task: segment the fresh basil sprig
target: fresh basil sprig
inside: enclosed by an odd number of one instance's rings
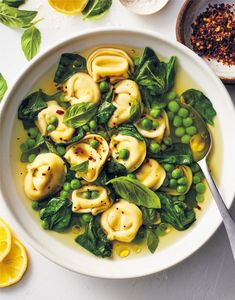
[[[4,95],[7,90],[8,86],[7,87],[7,83],[2,74],[0,72],[0,101],[3,99]]]
[[[21,38],[21,46],[26,58],[27,58],[28,61],[32,59],[38,52],[40,48],[41,40],[41,34],[39,30],[34,26],[31,26],[29,29],[25,30]]]
[[[83,162],[70,168],[72,171],[81,172],[86,172],[88,170],[89,162],[88,160],[87,160]]]
[[[90,0],[83,11],[82,10],[83,18],[83,19],[87,19],[87,18],[91,19],[95,19],[100,18],[105,15],[108,11],[112,4],[112,0]]]

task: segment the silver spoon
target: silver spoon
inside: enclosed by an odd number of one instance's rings
[[[134,13],[141,15],[147,15],[154,14],[165,6],[169,0],[118,0],[122,3],[121,4]]]
[[[198,163],[202,170],[206,179],[215,201],[222,217],[227,233],[230,243],[234,259],[235,261],[235,223],[229,211],[226,206],[218,189],[213,179],[209,168],[207,163],[207,159],[212,147],[212,138],[207,126],[204,121],[198,113],[190,106],[185,104],[181,102],[182,106],[185,106],[197,119],[197,123],[201,134],[198,134],[198,138],[201,139],[205,146],[202,151],[193,151],[194,159]]]

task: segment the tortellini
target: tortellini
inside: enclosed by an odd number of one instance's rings
[[[116,162],[123,164],[129,172],[133,172],[134,171],[141,165],[144,160],[146,156],[146,146],[145,142],[137,139],[137,138],[130,136],[119,134],[117,135],[113,135],[111,139],[110,145],[110,149],[112,157],[118,161]],[[123,159],[119,157],[119,151],[123,149],[126,149],[129,153],[129,155],[127,159]]]
[[[104,211],[110,207],[112,203],[111,202],[109,198],[108,191],[104,187],[98,186],[91,184],[87,184],[89,185],[85,185],[79,189],[73,191],[72,194],[71,199],[73,203],[72,210],[77,213],[91,213],[92,215],[96,215]],[[82,196],[83,192],[87,192],[86,191],[90,192],[94,191],[98,193],[98,197],[94,199],[86,199]]]
[[[74,128],[69,127],[63,123],[63,118],[65,111],[60,105],[58,105],[56,101],[50,101],[47,103],[48,107],[39,112],[38,117],[36,123],[36,125],[43,136],[49,136],[54,142],[59,143],[65,143],[71,139],[72,138],[75,131]],[[49,132],[48,129],[48,125],[50,124],[51,120],[54,117],[58,118],[57,119],[57,123],[55,129],[55,130]]]
[[[141,97],[140,93],[139,88],[135,81],[131,80],[123,80],[116,84],[114,88],[115,93],[114,94],[114,99],[112,103],[116,108],[116,109],[110,119],[109,118],[108,126],[112,128],[119,125],[120,124],[129,121],[130,117],[131,108],[135,105],[139,105],[140,111],[142,111],[142,106]]]
[[[101,217],[101,225],[106,234],[109,240],[116,240],[124,242],[131,242],[135,237],[139,229],[142,224],[142,213],[140,209],[134,204],[128,202],[128,201],[122,199],[116,203],[103,213]]]
[[[55,193],[60,189],[64,182],[67,171],[64,161],[57,155],[52,153],[43,153],[38,155],[32,163],[27,165],[27,173],[25,177],[24,184],[25,195],[32,200],[39,200],[44,198]]]
[[[128,54],[124,51],[120,49],[112,48],[100,48],[92,53],[88,58],[87,63],[87,68],[88,72],[92,77],[95,82],[99,81],[108,77],[110,78],[111,83],[130,77],[128,75],[129,68],[133,72],[134,65],[132,60]]]
[[[142,165],[139,170],[135,173],[138,180],[150,189],[155,190],[159,189],[160,187],[163,183],[165,179],[166,175],[166,173],[164,169],[156,160],[152,159],[147,159]]]
[[[101,95],[100,94],[100,90],[98,84],[93,81],[92,77],[85,73],[81,72],[75,74],[64,84],[63,89],[65,93],[65,97],[71,104],[72,105],[74,104],[87,102],[94,103],[98,103],[100,100]]]
[[[170,134],[170,130],[168,117],[165,111],[164,110],[160,113],[162,114],[157,118],[156,119],[152,117],[148,114],[145,114],[145,117],[151,120],[157,120],[158,123],[158,127],[156,129],[152,129],[148,130],[141,128],[140,124],[141,120],[140,120],[135,124],[140,134],[147,138],[152,139],[159,143],[163,140],[163,138],[169,135]]]
[[[69,162],[72,167],[76,166],[82,163],[87,162],[88,166],[87,170],[83,171],[76,171],[76,177],[80,178],[80,177],[89,182],[96,180],[101,171],[104,164],[105,163],[109,153],[109,148],[108,144],[105,139],[101,136],[96,134],[90,134],[85,136],[82,140],[68,148],[68,149],[64,157]],[[98,148],[93,148],[90,143],[94,140],[98,142]]]

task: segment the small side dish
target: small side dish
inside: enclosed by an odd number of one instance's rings
[[[38,211],[44,229],[67,233],[73,227],[79,228],[79,233],[75,241],[96,256],[111,257],[114,241],[141,245],[146,243],[152,254],[156,250],[160,237],[166,234],[171,226],[180,231],[188,229],[196,220],[195,209],[204,199],[205,185],[203,175],[198,164],[194,162],[195,152],[204,151],[206,138],[196,116],[191,109],[192,106],[207,124],[212,125],[216,113],[210,101],[201,91],[193,89],[186,90],[181,95],[177,95],[174,88],[175,76],[177,76],[177,58],[173,56],[167,62],[161,61],[153,50],[147,46],[141,55],[133,57],[125,50],[112,47],[103,47],[92,52],[86,57],[76,53],[66,53],[62,54],[53,79],[57,89],[56,94],[48,95],[42,90],[34,91],[23,100],[18,110],[18,119],[22,121],[28,137],[21,146],[21,161],[27,163],[27,173],[24,179],[24,189],[27,196],[32,202],[32,208]]]

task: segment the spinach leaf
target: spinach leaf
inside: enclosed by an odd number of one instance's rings
[[[157,56],[153,50],[151,48],[147,47],[144,50],[144,51],[141,57],[138,65],[135,71],[135,75],[137,75],[138,74],[145,63],[147,61],[155,61],[157,64],[160,63],[160,62]]]
[[[115,160],[112,156],[108,161],[107,159],[106,168],[107,173],[120,176],[123,176],[127,174],[127,170],[126,170],[125,166],[117,162],[117,160]]]
[[[105,15],[108,11],[112,4],[112,0],[89,0],[89,1],[85,8],[82,12],[83,16],[83,19],[90,18],[96,19],[101,17]]]
[[[2,74],[0,72],[0,101],[2,100],[8,88],[7,83]]]
[[[152,208],[140,207],[140,208],[142,212],[142,216],[143,224],[146,225],[151,225],[155,223],[157,215],[157,210]]]
[[[39,90],[35,92],[34,92],[26,97],[22,102],[18,110],[18,118],[21,120],[34,121],[40,111],[48,107],[47,103],[44,100],[44,92],[43,94],[42,90]]]
[[[172,89],[174,85],[175,73],[176,57],[174,56],[172,56],[169,61],[165,64],[166,70],[166,92]]]
[[[151,109],[154,103],[154,108],[161,109],[166,107],[168,103],[168,101],[166,97],[162,96],[151,95],[150,91],[146,88],[141,87],[141,91],[142,99],[144,103],[146,108]]]
[[[103,170],[102,170],[98,177],[94,182],[94,184],[99,185],[105,185],[108,180],[108,176],[106,172]]]
[[[43,222],[43,226],[45,230],[46,229],[57,231],[60,232],[65,230],[69,227],[72,215],[72,211],[71,209],[72,203],[71,201],[58,198],[52,198],[48,203],[46,207],[40,210],[40,218]]]
[[[88,122],[96,115],[98,107],[97,108],[97,104],[89,103],[79,103],[71,106],[68,109],[65,113],[64,115],[63,122],[67,124],[67,125],[71,127],[76,128],[80,127],[84,125]]]
[[[146,230],[146,236],[148,249],[149,249],[151,253],[154,253],[158,245],[159,241],[158,237],[155,232],[155,231],[149,228],[149,229]]]
[[[8,5],[8,6],[17,8],[21,5],[25,3],[25,0],[3,0],[2,2]]]
[[[0,3],[0,21],[2,24],[12,28],[25,28],[29,26],[30,26],[32,20],[36,17],[37,13],[37,11],[20,10],[16,8],[12,7],[9,6],[4,3]]]
[[[117,129],[118,132],[123,135],[132,136],[141,141],[145,141],[145,139],[143,137],[138,131],[134,125],[130,124],[124,124],[120,126]]]
[[[116,107],[111,103],[107,101],[104,101],[99,107],[96,116],[97,122],[100,124],[106,124],[110,118],[113,114],[113,113],[116,109]]]
[[[142,111],[141,102],[136,99],[132,99],[131,102],[131,106],[129,120],[130,122],[134,122],[138,120],[140,117],[142,113]]]
[[[186,91],[182,94],[185,103],[191,106],[199,113],[206,123],[207,123],[213,126],[214,122],[213,120],[216,115],[216,112],[209,98],[206,97],[201,91],[194,89],[190,89]]]
[[[89,160],[87,160],[83,162],[70,168],[72,171],[79,172],[86,172],[88,169],[89,164]]]
[[[191,150],[189,146],[185,144],[179,143],[175,143],[170,147],[165,150],[163,151],[165,152],[159,152],[158,154],[154,154],[150,153],[149,155],[154,158],[163,163],[177,164],[181,165],[186,164],[190,164],[193,162],[193,158]]]
[[[128,201],[137,205],[137,206],[141,206],[149,208],[159,208],[161,207],[161,203],[159,197],[151,190],[137,180],[128,177],[122,176],[123,177],[119,177],[111,179],[107,184],[112,184],[115,191],[119,196]]]
[[[78,236],[75,240],[77,243],[81,245],[81,246],[95,255],[101,257],[110,257],[112,253],[112,244],[107,238],[105,234],[101,228],[99,222],[99,217],[95,217],[97,218],[92,218],[90,222],[85,226],[85,233],[81,235]]]
[[[195,213],[193,209],[189,208],[184,202],[180,201],[174,201],[167,195],[162,193],[158,193],[159,196],[161,200],[162,205],[161,212],[161,219],[162,221],[171,225],[176,229],[180,231],[185,230],[191,226],[194,222],[196,219]]]
[[[31,27],[24,31],[24,32],[21,38],[21,46],[26,58],[27,58],[28,61],[32,59],[38,52],[40,48],[41,40],[41,34],[39,30],[34,26],[31,26]]]
[[[80,71],[85,71],[86,69],[86,59],[78,54],[72,53],[65,53],[61,55],[61,56],[57,69],[55,73],[54,82],[58,84],[60,84],[67,80],[70,77],[76,73]]]
[[[191,209],[196,208],[198,204],[196,200],[197,193],[195,189],[193,188],[191,188],[187,194],[184,196],[186,197],[184,202],[185,202],[187,206]]]

